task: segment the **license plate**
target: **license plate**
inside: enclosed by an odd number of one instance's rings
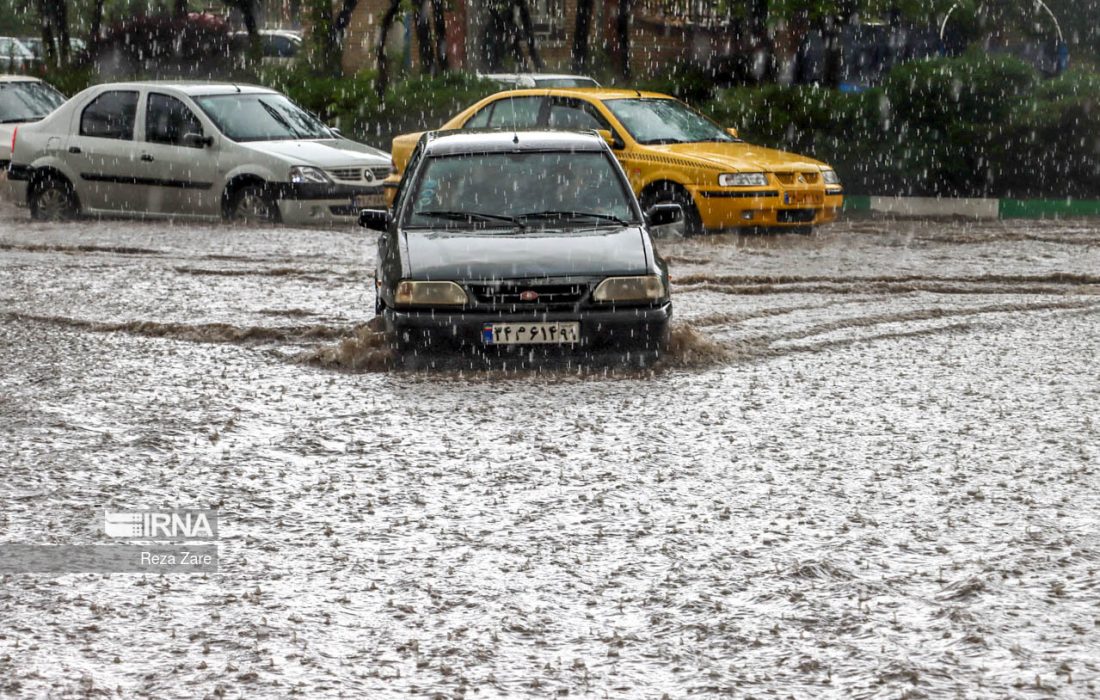
[[[355,195],[352,203],[354,207],[358,209],[371,208],[385,208],[386,205],[384,192],[376,194],[371,194]]]
[[[539,344],[570,344],[579,342],[579,322],[531,322],[529,323],[485,323],[482,332],[483,342],[487,345]]]
[[[823,204],[823,196],[817,193],[809,192],[787,192],[784,197],[784,203],[788,205],[818,205]]]

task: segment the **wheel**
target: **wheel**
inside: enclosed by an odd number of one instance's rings
[[[72,219],[78,214],[79,208],[73,187],[69,181],[62,177],[54,175],[48,175],[32,183],[28,201],[31,215],[34,220],[55,221]]]
[[[683,218],[681,224],[674,225],[676,230],[686,236],[698,235],[704,232],[701,218],[693,200],[687,191],[670,183],[665,183],[644,192],[641,198],[641,204],[644,211],[657,204],[666,203],[675,203],[680,205],[683,211]],[[673,225],[667,228],[673,229]]]
[[[279,218],[278,209],[274,197],[267,186],[263,184],[254,183],[245,185],[237,189],[230,195],[227,210],[227,218],[232,221],[248,223],[277,223]]]
[[[792,233],[808,236],[813,234],[814,228],[811,224],[811,226],[800,226],[789,229]]]

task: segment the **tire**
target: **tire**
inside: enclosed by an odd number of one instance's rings
[[[675,203],[680,205],[683,211],[682,224],[675,225],[684,236],[694,236],[704,233],[702,222],[697,208],[689,193],[682,188],[670,183],[666,183],[643,192],[640,202],[644,211],[657,204],[666,203]]]
[[[47,175],[32,183],[28,198],[28,203],[32,219],[42,221],[63,221],[75,218],[79,212],[79,206],[73,186],[66,178],[56,175]]]
[[[273,224],[279,222],[279,213],[275,198],[266,184],[253,183],[244,185],[232,191],[228,198],[226,210],[226,218],[231,221],[245,223],[260,223]]]
[[[809,236],[813,234],[814,228],[811,224],[807,226],[800,226],[789,229],[792,233],[799,235]]]

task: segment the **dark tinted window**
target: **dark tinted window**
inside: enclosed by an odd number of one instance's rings
[[[102,94],[93,100],[82,112],[80,127],[80,134],[84,136],[128,140],[133,138],[138,96],[137,91],[110,91]]]
[[[203,135],[202,125],[190,109],[180,100],[171,96],[154,93],[148,96],[145,128],[147,142],[181,146],[188,145],[200,147],[193,143],[184,144],[184,135],[189,134]]]
[[[611,127],[600,117],[591,106],[581,100],[554,100],[551,104],[549,115],[548,127],[553,129],[572,130],[607,129]]]

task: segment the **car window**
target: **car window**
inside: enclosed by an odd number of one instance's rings
[[[59,106],[65,101],[64,97],[51,86],[40,82],[19,81],[17,82],[0,82],[0,123],[8,123],[34,121],[43,118]]]
[[[568,130],[610,129],[610,125],[587,103],[581,100],[565,99],[554,99],[551,104],[549,112],[548,128]]]
[[[269,57],[286,58],[290,58],[296,55],[298,46],[296,42],[288,37],[276,35],[271,35],[268,40],[268,44],[265,47],[265,55]]]
[[[466,122],[465,128],[486,128],[495,103],[491,103],[477,112],[473,117]]]
[[[529,129],[538,127],[539,114],[543,101],[543,97],[530,96],[528,97],[510,97],[499,100],[493,104],[493,111],[489,117],[487,127],[495,129]]]
[[[464,154],[429,157],[422,166],[408,194],[410,198],[405,225],[444,228],[489,228],[502,226],[500,217],[518,217],[530,226],[592,225],[593,221],[610,217],[633,221],[636,217],[629,188],[609,155],[601,151],[585,152],[550,151],[542,152]]]
[[[152,92],[148,97],[145,124],[145,138],[147,142],[178,146],[202,147],[199,143],[184,143],[184,136],[188,134],[203,135],[202,124],[191,110],[180,100],[174,97]]]
[[[640,144],[658,144],[704,142],[730,142],[734,140],[728,133],[702,115],[677,101],[670,99],[606,99],[605,104],[633,137]]]
[[[82,112],[80,124],[80,135],[99,138],[128,140],[133,138],[138,98],[138,91],[107,91],[95,98]]]
[[[326,139],[333,138],[332,132],[314,116],[298,107],[283,95],[271,93],[254,94],[234,94],[194,97],[196,103],[226,137],[238,142],[307,139]]]

